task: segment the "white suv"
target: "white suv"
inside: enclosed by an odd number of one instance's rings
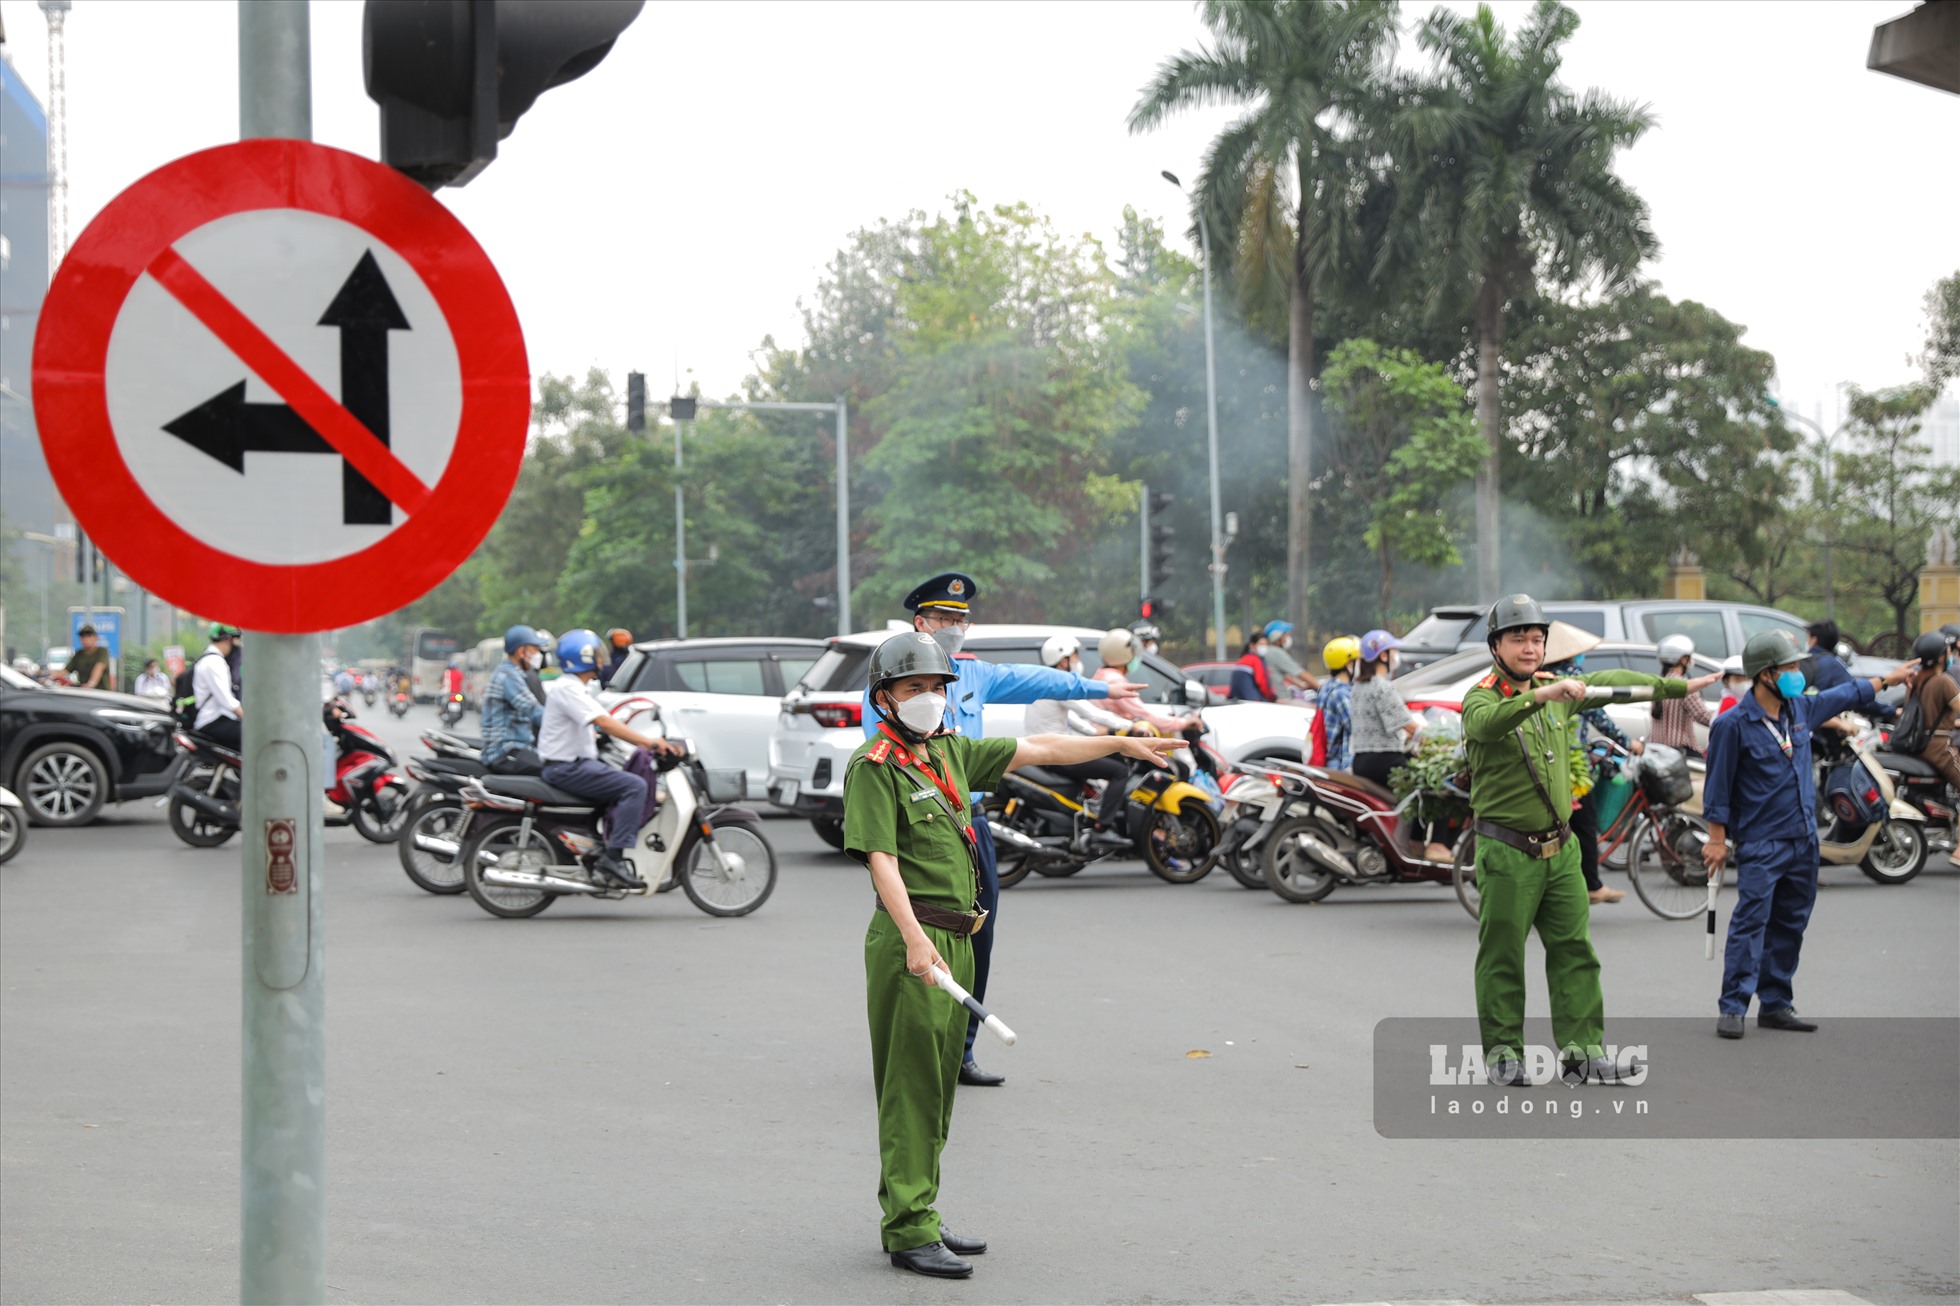
[[[862,704],[871,652],[894,632],[883,630],[830,638],[823,654],[781,701],[777,724],[769,743],[768,798],[778,806],[808,818],[826,840],[841,848],[842,788],[844,765],[864,740]],[[1144,702],[1178,711],[1199,705],[1213,744],[1232,762],[1261,756],[1303,760],[1312,711],[1292,704],[1235,703],[1213,706],[1206,690],[1165,659],[1148,655],[1130,678],[1145,685]],[[971,627],[962,648],[989,662],[1040,665],[1039,648],[1051,635],[1068,634],[1080,640],[1085,672],[1092,673],[1100,666],[1096,645],[1105,631],[1067,626],[982,624]],[[989,703],[982,713],[987,735],[1017,737],[1024,733],[1024,706]]]

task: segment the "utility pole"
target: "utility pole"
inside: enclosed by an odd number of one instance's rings
[[[317,1303],[325,1300],[325,1120],[324,955],[320,877],[323,790],[319,636],[253,632],[243,690],[243,988],[241,1301],[248,1303]],[[238,0],[240,137],[311,140],[310,43],[308,0]]]
[[[1224,590],[1225,586],[1227,538],[1223,530],[1221,506],[1211,281],[1209,273],[1210,255],[1208,229],[1202,204],[1193,204],[1199,225],[1203,296],[1206,370],[1209,490],[1210,505],[1211,562],[1209,568],[1212,580],[1214,635],[1214,657],[1222,662],[1225,658]],[[1178,176],[1164,170],[1161,175],[1181,192],[1183,188]]]

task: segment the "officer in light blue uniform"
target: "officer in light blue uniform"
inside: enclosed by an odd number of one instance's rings
[[[1807,1033],[1818,1028],[1794,1009],[1793,978],[1817,889],[1819,849],[1811,747],[1812,731],[1841,712],[1871,706],[1878,690],[1901,681],[1910,663],[1882,679],[1849,679],[1809,696],[1800,663],[1803,656],[1789,632],[1777,629],[1752,635],[1744,650],[1741,667],[1753,685],[1733,709],[1718,716],[1710,730],[1702,813],[1711,830],[1702,854],[1711,879],[1720,872],[1733,843],[1739,896],[1730,918],[1717,1028],[1721,1038],[1741,1038],[1751,997],[1758,999],[1758,1027]]]
[[[990,663],[960,652],[978,587],[969,575],[949,571],[924,582],[905,597],[904,607],[913,614],[914,628],[931,635],[951,654],[958,679],[947,686],[947,715],[952,731],[970,738],[985,738],[982,710],[989,703],[1028,704],[1045,699],[1134,698],[1138,687],[1127,682],[1115,685],[1040,666]],[[981,875],[979,904],[988,914],[987,924],[972,940],[974,956],[973,997],[985,1003],[992,942],[998,927],[999,886],[994,842],[980,805],[981,794],[971,796]],[[979,1021],[970,1017],[960,1080],[963,1085],[992,1086],[1004,1083],[1004,1077],[984,1071],[972,1059]],[[867,738],[876,736],[882,717],[867,691],[863,705],[863,729]]]

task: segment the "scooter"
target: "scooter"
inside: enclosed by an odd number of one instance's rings
[[[1003,889],[1020,883],[1031,871],[1053,877],[1072,875],[1088,865],[1115,856],[1141,855],[1153,873],[1171,883],[1193,883],[1210,871],[1221,831],[1208,794],[1189,781],[1197,762],[1176,753],[1160,765],[1131,758],[1122,817],[1125,842],[1096,843],[1087,824],[1089,805],[1097,800],[1094,789],[1039,767],[1022,767],[1007,774],[982,805],[999,853],[999,883]]]
[[[1813,760],[1816,767],[1820,862],[1824,865],[1857,865],[1867,877],[1881,884],[1905,884],[1924,869],[1930,853],[1925,813],[1899,795],[1888,771],[1876,755],[1877,733],[1866,718],[1848,712],[1837,718],[1849,728],[1845,732],[1821,727],[1812,733]]]
[[[1264,870],[1264,844],[1274,829],[1285,818],[1310,816],[1313,807],[1306,799],[1309,791],[1303,769],[1282,759],[1266,759],[1253,769],[1228,768],[1221,776],[1225,810],[1220,839],[1211,856],[1214,863],[1224,868],[1243,888],[1265,890],[1268,886]]]
[[[400,764],[392,749],[365,727],[353,724],[355,714],[342,702],[326,713],[326,725],[339,744],[335,785],[327,791],[327,798],[347,810],[350,822],[363,837],[374,843],[390,843],[400,835],[407,811],[408,785],[396,772]]]
[[[397,844],[399,862],[408,878],[424,891],[440,896],[464,893],[464,874],[457,859],[457,842],[465,818],[462,791],[468,780],[489,774],[479,761],[440,754],[424,758],[410,758],[405,768],[418,784],[408,797],[407,812]]]
[[[1881,750],[1874,751],[1874,757],[1884,769],[1898,796],[1921,812],[1925,819],[1925,832],[1929,851],[1953,852],[1956,842],[1956,812],[1960,810],[1960,797],[1937,770],[1917,756]]]
[[[440,719],[445,726],[454,726],[460,721],[465,709],[465,701],[462,692],[453,692],[445,695],[440,711]]]
[[[167,807],[173,833],[194,847],[217,847],[228,841],[241,825],[242,763],[238,752],[196,733],[179,730],[172,737],[188,760],[180,777],[157,803]],[[324,823],[330,827],[353,825],[368,841],[390,843],[398,836],[406,809],[407,785],[393,773],[397,762],[389,747],[365,728],[351,724],[351,711],[344,720],[327,722],[339,745],[334,783],[325,796],[345,810],[343,815],[328,816]]]
[[[1454,862],[1429,860],[1425,845],[1413,844],[1403,825],[1406,812],[1425,792],[1417,790],[1399,801],[1387,787],[1350,773],[1302,767],[1310,813],[1281,820],[1264,839],[1264,867],[1267,886],[1287,902],[1304,903],[1319,902],[1340,886],[1385,883],[1448,883],[1454,880]],[[1453,782],[1445,785],[1443,795],[1467,802],[1467,791]]]
[[[0,864],[4,864],[18,854],[26,843],[28,827],[25,811],[21,801],[11,790],[0,786]]]
[[[628,890],[591,869],[604,844],[599,832],[601,809],[536,777],[489,775],[466,780],[461,795],[468,815],[457,850],[468,894],[488,913],[505,918],[534,917],[565,896],[610,900],[654,894],[672,877],[697,907],[714,916],[746,915],[766,902],[777,882],[776,859],[754,810],[720,803],[710,791],[708,774],[692,741],[684,741],[684,754],[659,775],[659,809],[636,836],[650,855],[633,859],[646,886]],[[658,719],[658,708],[642,699],[643,707],[614,713],[624,720]],[[623,765],[626,751],[607,736],[600,745],[602,759]]]

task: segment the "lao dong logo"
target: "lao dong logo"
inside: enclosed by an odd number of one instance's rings
[[[1558,1080],[1575,1087],[1590,1081],[1600,1082],[1596,1072],[1589,1071],[1587,1052],[1573,1044],[1559,1050],[1546,1045],[1526,1045],[1514,1059],[1522,1061],[1530,1085],[1539,1086]],[[1433,1088],[1488,1084],[1488,1062],[1502,1057],[1486,1058],[1483,1049],[1476,1044],[1452,1045],[1429,1043],[1430,1084]],[[1647,1044],[1608,1045],[1601,1047],[1598,1054],[1618,1067],[1618,1077],[1611,1081],[1622,1087],[1639,1087],[1645,1082],[1649,1066]]]

